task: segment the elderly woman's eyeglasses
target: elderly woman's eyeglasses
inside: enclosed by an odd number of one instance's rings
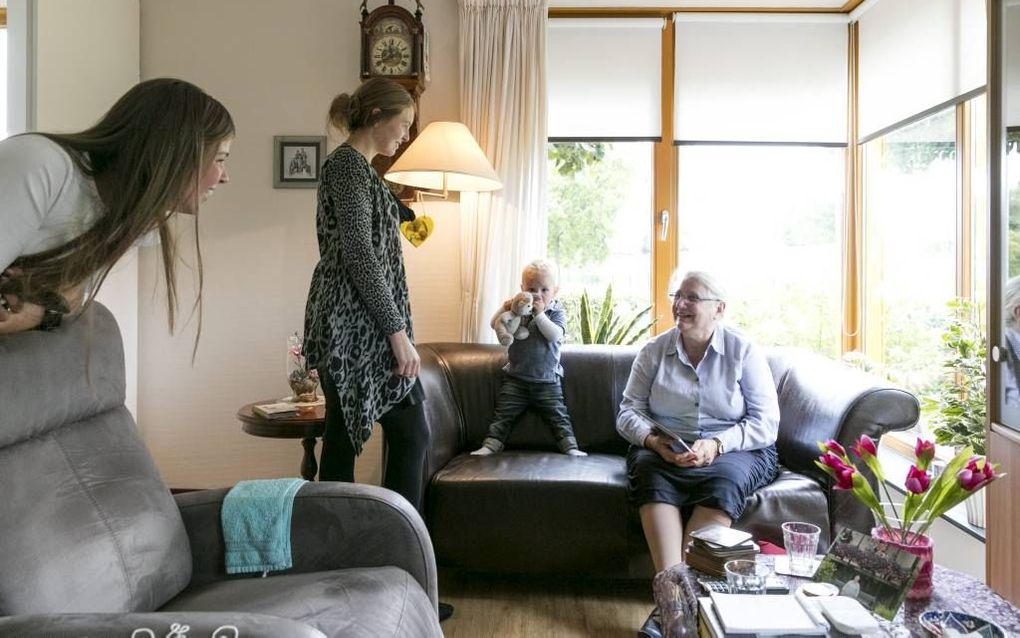
[[[718,302],[723,300],[716,298],[711,298],[701,297],[695,294],[683,295],[676,293],[668,293],[668,297],[675,302],[685,301],[691,304],[695,304],[706,301],[713,301]]]

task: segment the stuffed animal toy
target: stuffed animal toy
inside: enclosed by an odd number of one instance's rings
[[[530,292],[520,292],[513,297],[510,310],[497,314],[494,318],[491,325],[497,335],[499,343],[504,346],[510,346],[514,341],[528,338],[530,333],[527,327],[523,325],[522,318],[533,314],[533,307],[534,303],[533,296]]]

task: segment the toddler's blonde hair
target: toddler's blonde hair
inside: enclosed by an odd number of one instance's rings
[[[551,281],[552,285],[558,285],[559,281],[559,269],[555,262],[545,259],[537,259],[530,262],[523,268],[521,277],[523,282],[529,275],[536,275],[548,277]]]

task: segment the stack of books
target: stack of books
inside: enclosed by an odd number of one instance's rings
[[[727,547],[709,542],[702,539],[692,538],[686,550],[686,562],[688,566],[700,572],[725,578],[726,574],[724,568],[725,563],[731,560],[741,559],[754,560],[760,551],[759,547],[753,540],[749,539],[741,543]]]
[[[298,408],[295,404],[287,402],[277,402],[257,405],[252,406],[252,411],[256,414],[264,418],[272,420],[286,418],[295,416],[299,413]]]
[[[754,542],[750,533],[717,524],[713,524],[691,532],[692,539],[686,549],[686,562],[691,568],[704,573],[722,577],[726,576],[724,568],[725,563],[731,560],[741,559],[754,560],[761,548]]]

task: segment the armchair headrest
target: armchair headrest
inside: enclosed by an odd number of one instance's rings
[[[123,347],[118,327],[110,311],[99,303],[93,303],[88,311],[51,332],[30,331],[0,336],[0,449],[121,405],[125,402],[125,380]]]

